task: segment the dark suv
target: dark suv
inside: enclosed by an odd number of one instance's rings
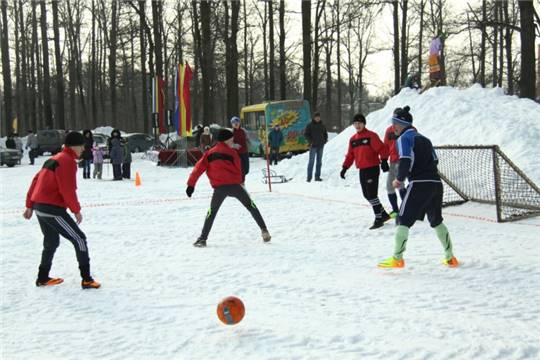
[[[141,133],[133,133],[124,136],[128,144],[129,149],[132,153],[137,152],[145,152],[151,148],[154,144],[154,138],[149,135]]]
[[[64,141],[65,132],[62,130],[39,130],[37,133],[37,141],[38,143],[37,154],[42,156],[44,152],[49,152],[53,154],[60,152]]]

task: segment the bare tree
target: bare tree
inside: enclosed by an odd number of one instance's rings
[[[230,32],[225,32],[226,58],[226,81],[227,103],[227,118],[231,118],[231,117],[239,114],[239,99],[238,76],[238,60],[237,37],[239,25],[239,19],[240,3],[236,1],[232,1],[231,7],[230,24],[229,23],[229,10],[227,1],[224,3],[226,15],[226,29],[230,28]]]
[[[521,30],[520,34],[521,46],[520,92],[519,97],[526,98],[535,99],[535,81],[536,77],[535,68],[535,51],[534,46],[535,42],[534,9],[532,0],[531,1],[523,0],[518,2],[519,5]]]
[[[308,100],[312,108],[315,106],[312,101],[311,62],[311,0],[304,0],[301,5],[302,13],[302,33],[303,55],[303,93],[304,99]]]
[[[52,0],[52,5],[53,27],[54,33],[55,59],[56,73],[56,123],[59,129],[66,129],[64,115],[64,81],[62,65],[62,59],[60,47],[60,27],[58,19],[58,0]]]
[[[285,23],[284,19],[285,15],[285,0],[280,0],[279,13],[279,26],[280,30],[279,39],[279,52],[280,56],[279,63],[280,85],[280,99],[285,101],[286,97],[286,65],[285,42],[286,33],[285,30]]]
[[[4,120],[4,124],[3,135],[8,135],[11,131],[12,107],[12,88],[9,53],[9,44],[7,18],[7,1],[1,1],[2,23],[2,37],[1,39],[2,55],[3,82],[4,86],[4,107],[5,111]]]
[[[43,85],[42,92],[43,90],[44,112],[44,125],[50,128],[54,127],[51,102],[50,85],[49,57],[48,48],[48,40],[47,27],[46,10],[45,1],[40,2],[41,18],[42,47],[43,51]]]

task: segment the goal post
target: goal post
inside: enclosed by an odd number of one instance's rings
[[[438,169],[443,181],[444,191],[443,206],[457,205],[469,201],[491,204],[496,206],[497,222],[506,222],[540,215],[540,188],[518,168],[497,145],[475,145],[471,146],[453,145],[435,146],[436,153],[439,159]]]

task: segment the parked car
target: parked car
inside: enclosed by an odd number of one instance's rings
[[[0,166],[6,165],[9,167],[13,167],[17,164],[19,164],[22,157],[22,155],[20,151],[15,149],[1,149],[0,152]]]
[[[38,130],[37,135],[37,141],[38,143],[37,154],[42,156],[45,152],[49,152],[55,154],[61,150],[64,141],[65,133],[63,130]]]
[[[141,133],[134,133],[128,134],[123,136],[126,140],[128,144],[129,148],[132,153],[137,152],[144,152],[151,148],[154,144],[154,138],[149,135]]]
[[[94,141],[98,147],[103,149],[104,154],[104,158],[108,158],[109,157],[109,153],[108,144],[109,136],[102,134],[98,133],[94,133],[93,135]]]

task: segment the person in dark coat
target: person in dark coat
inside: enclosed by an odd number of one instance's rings
[[[122,177],[125,179],[130,179],[130,171],[132,159],[131,151],[130,151],[128,142],[124,139],[122,139],[123,154],[122,167]]]
[[[90,170],[93,157],[92,149],[94,141],[93,139],[93,135],[91,131],[87,129],[83,131],[83,136],[85,141],[84,145],[84,149],[81,155],[81,157],[83,164],[83,179],[90,179]]]
[[[249,164],[248,141],[247,136],[245,130],[241,126],[240,120],[237,116],[233,116],[230,121],[233,128],[233,133],[234,139],[233,148],[237,151],[241,161],[241,165],[243,177],[243,184],[245,180],[245,176],[249,173]]]
[[[313,119],[306,127],[304,134],[310,146],[308,167],[307,172],[307,182],[312,181],[313,167],[316,158],[315,181],[322,181],[321,176],[322,159],[324,146],[328,140],[328,134],[325,125],[322,123],[320,113],[316,112],[314,115]]]
[[[122,166],[124,154],[121,135],[119,129],[114,129],[111,134],[109,141],[110,157],[113,169],[113,180],[122,180]]]
[[[270,164],[274,163],[276,165],[278,164],[279,154],[279,149],[283,142],[283,134],[278,124],[276,124],[272,130],[268,135],[268,138],[270,150]]]
[[[7,149],[16,149],[16,143],[14,139],[14,135],[13,134],[9,134],[6,140],[5,145]]]

